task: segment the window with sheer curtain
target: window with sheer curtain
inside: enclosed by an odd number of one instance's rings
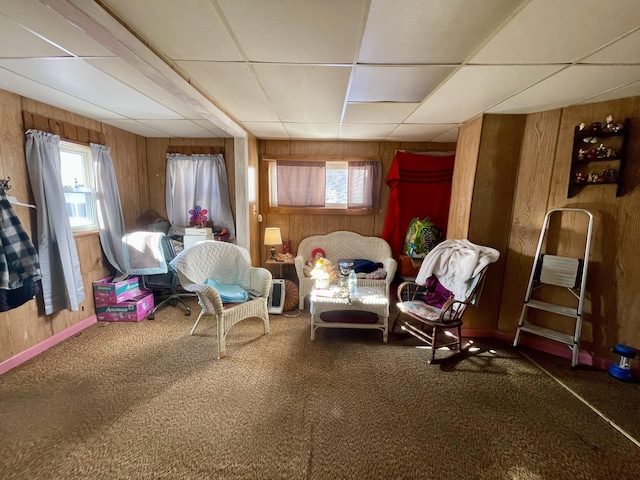
[[[311,213],[315,208],[324,213],[331,210],[367,211],[378,208],[380,194],[381,164],[377,161],[362,159],[353,160],[317,159],[266,159],[268,167],[269,205],[274,211],[281,209],[294,209]]]

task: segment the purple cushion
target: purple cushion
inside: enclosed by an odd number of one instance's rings
[[[451,292],[441,285],[435,276],[432,276],[427,279],[426,288],[426,292],[422,299],[427,304],[435,307],[440,308],[451,298],[452,292]]]

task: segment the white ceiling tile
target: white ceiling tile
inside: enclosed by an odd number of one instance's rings
[[[338,137],[340,127],[338,123],[283,123],[287,131],[292,138],[307,139],[337,139]]]
[[[25,77],[4,69],[0,67],[0,88],[17,94],[32,99],[91,118],[109,118],[114,119],[123,117],[117,113],[103,108],[99,106],[49,87],[43,84],[29,79]]]
[[[377,103],[351,103],[347,105],[344,117],[343,122],[348,123],[400,123],[414,110],[420,105],[415,103],[379,102]]]
[[[638,81],[606,92],[586,99],[577,103],[589,103],[602,102],[612,100],[637,96],[640,96],[640,81]]]
[[[155,100],[159,103],[181,116],[188,119],[193,119],[204,118],[201,114],[197,112],[184,101],[175,97],[159,86],[154,83],[138,69],[131,66],[123,60],[114,57],[114,58],[87,59],[86,61],[110,76],[123,82],[135,90]]]
[[[224,14],[249,60],[256,62],[340,63],[353,63],[355,59],[358,36],[364,16],[366,0],[324,0],[320,2],[315,0],[280,0],[276,2],[267,2],[260,0],[217,0]]]
[[[70,56],[70,54],[51,44],[10,20],[4,17],[0,16],[0,57],[12,58],[29,57],[61,57]]]
[[[177,62],[178,66],[182,69],[193,79],[193,83],[200,86],[210,98],[214,99],[220,108],[228,112],[238,121],[279,121],[278,116],[266,97],[248,66],[242,63],[194,62]]]
[[[633,63],[637,64],[640,63],[640,30],[631,34],[606,47],[582,61],[581,63],[625,64]]]
[[[520,4],[523,0],[489,0],[475,1],[471,6],[468,0],[372,0],[369,14],[358,61],[362,63],[459,63],[466,59]]]
[[[537,82],[560,69],[560,66],[468,66],[462,68],[457,72],[416,110],[406,121],[406,123],[464,123],[500,101]]]
[[[123,130],[131,132],[144,137],[155,138],[161,138],[174,136],[141,123],[135,120],[125,119],[95,118],[97,120]]]
[[[437,142],[457,142],[458,135],[459,131],[459,127],[455,127],[433,138],[432,141]]]
[[[189,120],[140,120],[141,123],[159,131],[170,133],[174,136],[189,138],[207,138],[212,137],[212,133],[203,128],[196,123]]]
[[[349,101],[354,102],[408,102],[419,103],[449,75],[453,72],[455,67],[429,66],[357,66],[349,93]]]
[[[620,0],[604,2],[600,0],[532,0],[499,32],[471,59],[470,63],[491,64],[561,63],[571,63],[577,61],[597,49],[636,28],[640,17],[640,3],[636,0]]]
[[[528,89],[510,98],[487,111],[491,113],[530,113],[568,106],[593,96],[640,79],[640,66],[611,66],[589,65],[578,65],[566,69]]]
[[[77,56],[112,56],[111,52],[79,31],[77,27],[67,21],[47,7],[40,0],[1,0],[0,5],[0,37],[11,35],[9,43],[5,43],[4,37],[0,43],[0,57],[11,56],[20,56],[19,53],[33,47],[33,40],[24,39],[22,34],[12,35],[4,19],[12,19],[18,24],[23,25],[25,29],[35,32],[41,37],[40,42],[48,43],[49,49],[54,48],[54,53],[50,56],[59,56],[63,54],[61,48]],[[37,56],[41,57],[48,56],[44,50],[40,53],[31,54],[23,56]],[[5,51],[15,52],[6,56]],[[56,44],[60,49],[56,48]]]
[[[255,136],[262,139],[289,139],[289,134],[281,123],[273,122],[244,122],[243,125]]]
[[[240,61],[242,57],[226,27],[209,0],[193,0],[165,1],[159,6],[158,0],[106,0],[105,3],[112,9],[132,28],[146,40],[170,59],[177,60]]]
[[[306,66],[294,65],[275,65],[259,64],[255,66],[259,81],[263,86],[268,98],[274,105],[282,121],[289,122],[340,122],[351,70],[350,67]]]
[[[450,129],[454,125],[440,124],[401,124],[386,139],[390,141],[430,141]]]
[[[351,124],[343,123],[340,129],[339,138],[344,140],[348,139],[353,140],[382,140],[396,128],[396,124]]]
[[[211,133],[213,137],[221,138],[228,137],[228,133],[223,130],[208,120],[197,120],[191,120],[204,129]]]
[[[0,60],[0,66],[68,94],[130,118],[180,118],[179,115],[113,78],[105,74],[84,60],[77,58],[66,58],[62,59],[8,59]]]

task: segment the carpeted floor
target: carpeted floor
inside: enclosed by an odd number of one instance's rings
[[[637,407],[640,384],[620,382],[604,372],[580,368],[571,370],[567,361],[524,349],[517,351],[496,340],[475,340],[476,350],[432,366],[426,363],[428,350],[416,347],[411,338],[393,336],[388,344],[381,343],[381,332],[354,330],[318,330],[314,343],[309,340],[309,316],[304,311],[300,317],[271,316],[271,334],[262,336],[262,323],[254,318],[237,324],[227,336],[227,358],[216,360],[214,326],[208,317],[195,336],[188,334],[199,307],[194,305],[194,315],[186,318],[177,307],[160,309],[155,320],[136,323],[99,323],[0,377],[0,478],[5,479],[455,479],[640,479],[640,414]]]

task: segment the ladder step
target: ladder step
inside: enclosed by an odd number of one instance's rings
[[[563,333],[556,331],[543,327],[526,322],[518,328],[522,331],[531,333],[572,346],[575,344],[573,335]]]
[[[537,300],[530,300],[523,305],[526,307],[542,310],[574,318],[578,318],[578,313],[577,308],[573,308],[541,301]]]

